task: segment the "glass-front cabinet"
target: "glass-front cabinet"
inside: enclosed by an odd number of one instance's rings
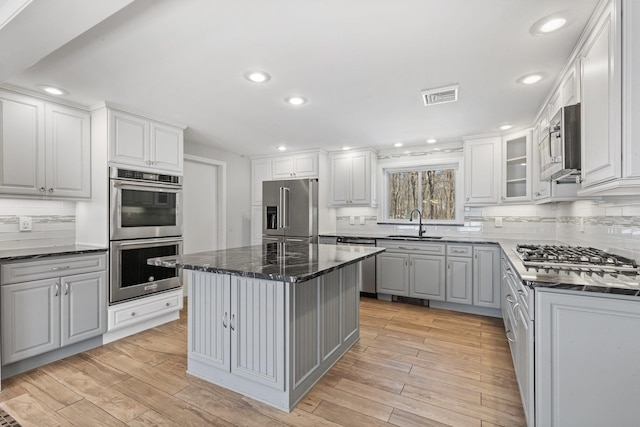
[[[502,153],[503,157],[503,164],[502,191],[501,202],[518,202],[531,200],[531,195],[530,191],[531,185],[531,129],[515,132],[504,136]]]

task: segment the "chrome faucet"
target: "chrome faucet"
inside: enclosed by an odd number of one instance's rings
[[[418,209],[416,208],[411,211],[409,220],[412,221],[413,221],[413,213],[416,212],[418,213],[419,217],[419,223],[418,236],[421,237],[422,237],[425,232],[422,227],[422,212]]]

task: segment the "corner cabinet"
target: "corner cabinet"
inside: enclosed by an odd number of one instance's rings
[[[134,167],[138,169],[158,172],[183,173],[183,160],[184,152],[183,127],[168,124],[108,107],[109,138],[109,160],[110,164]]]
[[[369,150],[353,151],[329,154],[330,174],[330,206],[369,206],[373,207],[377,206],[376,185],[375,179],[376,175],[377,160],[377,156],[375,152]]]
[[[500,159],[501,145],[501,141],[499,137],[487,137],[483,138],[464,139],[464,147],[465,205],[479,205],[496,204],[499,200]]]
[[[5,365],[76,343],[100,335],[106,331],[107,288],[106,277],[106,255],[82,255],[3,264],[1,269],[2,281],[0,285],[2,313],[2,364]]]
[[[0,193],[24,196],[36,196],[44,198],[90,198],[90,180],[91,168],[90,114],[85,111],[7,91],[0,91],[0,101],[1,147],[2,161],[0,165]]]

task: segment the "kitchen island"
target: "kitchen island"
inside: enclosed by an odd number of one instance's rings
[[[293,243],[267,243],[255,246],[150,259],[149,264],[185,269],[188,292],[188,373],[289,412],[305,394],[359,338],[359,283],[361,279],[361,261],[382,252],[384,248]]]

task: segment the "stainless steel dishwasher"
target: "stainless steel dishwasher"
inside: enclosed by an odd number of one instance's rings
[[[362,262],[362,276],[360,292],[366,295],[373,296],[376,294],[376,256],[365,259]],[[376,246],[376,240],[371,238],[355,237],[337,237],[337,245],[368,246]]]

